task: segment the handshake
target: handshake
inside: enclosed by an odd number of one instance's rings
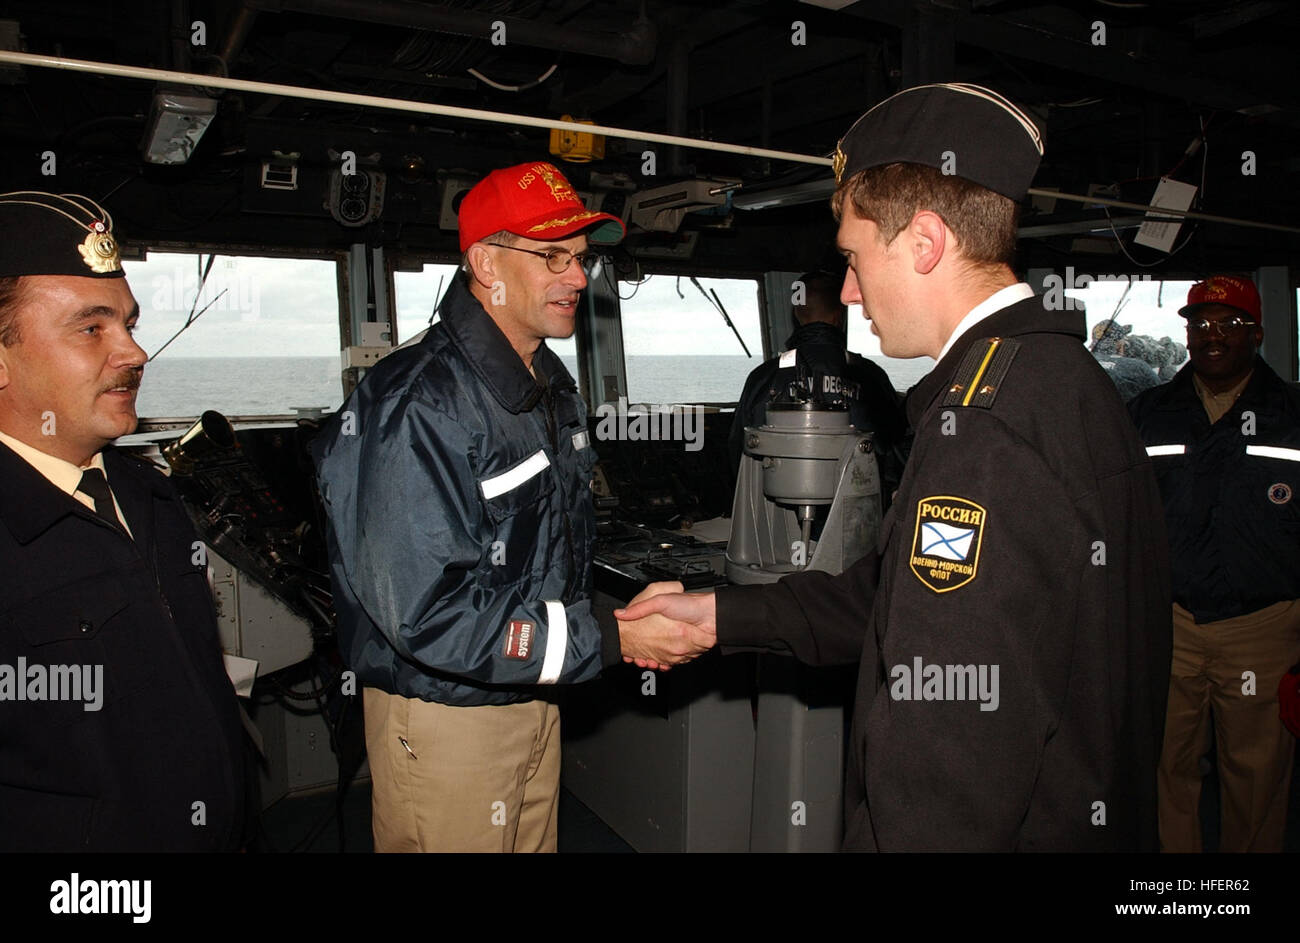
[[[614,614],[619,621],[620,641],[623,660],[643,668],[662,670],[689,661],[716,645],[716,610],[714,593],[686,594],[681,582],[661,582],[651,584],[624,608],[615,610]]]

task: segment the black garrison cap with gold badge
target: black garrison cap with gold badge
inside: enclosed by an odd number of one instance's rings
[[[106,278],[124,276],[117,244],[113,236],[111,216],[93,200],[76,194],[56,194],[38,191],[18,191],[0,194],[0,277],[47,275],[67,275]]]
[[[1015,200],[1023,200],[1043,155],[1042,133],[1027,113],[994,90],[959,82],[908,87],[878,104],[859,118],[837,145],[833,164],[838,185],[863,170],[896,162],[923,164],[965,179]]]

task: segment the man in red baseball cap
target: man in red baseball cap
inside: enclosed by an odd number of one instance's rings
[[[365,726],[373,787],[373,832],[376,851],[555,851],[560,762],[559,712],[540,686],[586,681],[621,658],[616,629],[603,629],[592,612],[590,563],[595,526],[590,487],[596,457],[588,433],[586,408],[572,377],[544,341],[573,334],[594,244],[617,242],[625,233],[618,218],[587,209],[557,167],[538,161],[495,171],[466,194],[459,211],[462,272],[439,304],[440,319],[419,343],[397,350],[371,370],[313,445],[324,503],[342,651],[364,687]]]
[[[587,209],[565,177],[551,163],[537,162],[493,171],[464,197],[459,210],[460,247],[463,254],[462,272],[466,277],[471,296],[479,302],[531,371],[534,352],[546,337],[566,338],[573,334],[579,294],[586,285],[586,270],[593,258],[588,244],[613,244],[623,239],[624,226],[616,217]]]
[[[1281,379],[1258,353],[1263,337],[1260,296],[1250,278],[1218,274],[1194,285],[1180,314],[1187,319],[1189,362],[1169,383],[1141,393],[1129,407],[1156,470],[1166,514],[1173,587],[1173,657],[1165,737],[1157,780],[1161,845],[1166,852],[1201,850],[1200,800],[1203,761],[1214,726],[1222,809],[1220,851],[1281,851],[1296,742],[1279,717],[1279,681],[1300,656],[1300,500],[1300,390]]]
[[[1195,284],[1189,291],[1187,303],[1178,313],[1188,321],[1188,349],[1193,371],[1201,384],[1222,398],[1233,392],[1239,393],[1254,368],[1258,348],[1263,339],[1260,296],[1253,282],[1247,278],[1219,275]]]

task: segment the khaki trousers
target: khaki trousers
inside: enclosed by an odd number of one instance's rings
[[[557,841],[557,814],[560,768],[560,712],[555,705],[540,701],[503,705],[458,707],[393,695],[370,687],[363,688],[366,737],[372,780],[372,824],[375,852],[555,852]]]
[[[1296,746],[1295,737],[1280,723],[1277,693],[1282,674],[1300,658],[1300,601],[1289,601],[1238,617],[1197,626],[1189,612],[1174,604],[1172,670],[1164,741],[1158,775],[1160,840],[1163,852],[1201,852],[1201,830],[1198,809],[1202,785],[1201,758],[1208,752],[1211,721],[1214,726],[1222,811],[1220,849],[1225,852],[1282,851],[1289,789]],[[1242,674],[1248,671],[1254,673],[1253,694]]]

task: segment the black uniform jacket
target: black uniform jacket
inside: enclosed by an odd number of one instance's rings
[[[82,700],[18,700],[14,684],[0,686],[0,850],[99,851],[234,850],[243,825],[245,786],[241,725],[235,695],[223,667],[211,595],[192,525],[170,482],[157,469],[107,448],[103,453],[107,477],[135,539],[102,519],[52,484],[14,452],[0,444],[0,670],[24,668],[23,696],[50,696],[57,673],[62,693],[81,692]],[[86,690],[71,687],[72,668],[85,680],[85,666],[102,666],[101,708],[86,711]]]
[[[781,357],[773,358],[758,366],[749,374],[736,409],[729,438],[729,452],[733,470],[738,468],[743,451],[744,427],[762,425],[769,402],[790,402],[789,384],[802,382],[805,393],[818,396],[825,402],[847,406],[852,423],[859,431],[872,433],[889,492],[896,487],[903,463],[896,451],[904,440],[906,422],[900,399],[885,371],[872,361],[847,350],[845,333],[825,322],[811,322],[797,328],[786,342],[787,351],[795,351],[795,364],[781,367]]]
[[[1151,455],[1165,507],[1173,568],[1173,598],[1202,624],[1249,613],[1285,600],[1300,598],[1300,388],[1284,381],[1261,359],[1257,359],[1252,377],[1233,406],[1213,426],[1195,389],[1190,362],[1168,383],[1140,395],[1128,407]]]
[[[1035,297],[996,312],[964,335],[908,397],[907,412],[917,434],[898,494],[884,522],[877,550],[837,577],[819,573],[796,574],[770,586],[719,589],[717,603],[720,645],[790,652],[811,665],[861,659],[846,788],[846,849],[894,851],[959,850],[1153,850],[1155,846],[1155,768],[1163,729],[1171,646],[1167,548],[1154,475],[1113,384],[1081,344],[1085,323],[1080,313],[1047,311]]]

